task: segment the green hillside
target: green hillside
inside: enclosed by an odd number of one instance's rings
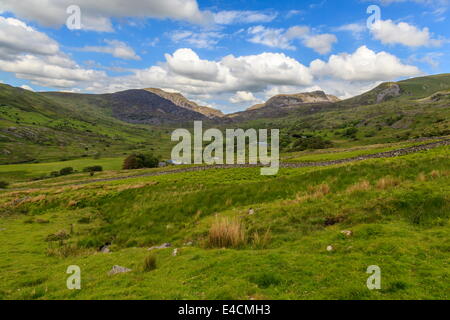
[[[442,90],[445,86],[450,87],[450,76],[445,75],[423,78],[408,80],[398,83],[403,90],[414,93],[407,94],[378,103],[374,103],[378,94],[390,87],[393,83],[386,83],[364,95],[324,107],[316,106],[317,112],[311,112],[311,108],[296,108],[279,117],[272,118],[268,116],[240,123],[242,126],[252,128],[280,128],[282,132],[282,145],[285,151],[296,151],[295,146],[302,136],[330,142],[333,147],[345,147],[396,142],[422,138],[445,136],[450,134],[450,102],[448,93]],[[417,89],[418,84],[422,84],[421,90]]]
[[[450,90],[450,74],[441,74],[437,75],[415,78],[398,82],[399,86],[400,85],[405,96],[407,96],[411,99],[417,99],[424,98],[430,96],[434,93],[439,91]]]
[[[61,99],[58,95],[34,93],[29,91],[0,84],[0,164],[45,161],[51,161],[84,157],[105,157],[118,156],[137,150],[151,150],[163,154],[167,154],[170,147],[167,143],[169,136],[169,131],[163,128],[144,125],[134,125],[123,122],[112,117],[107,109],[99,108],[88,95],[77,95],[70,98]]]
[[[450,156],[447,146],[398,158],[370,160],[343,165],[297,169],[282,169],[276,177],[262,177],[257,169],[229,169],[182,173],[100,182],[82,185],[76,183],[93,179],[85,174],[10,186],[21,190],[2,191],[0,199],[0,269],[0,299],[304,299],[449,299],[448,282],[450,278],[449,224],[450,200],[449,178]],[[234,244],[215,245],[212,236],[218,222],[240,230]],[[66,288],[67,268],[71,265],[81,266],[82,290],[71,291]],[[373,264],[382,269],[382,289],[371,291],[366,288],[367,268]],[[108,275],[114,264],[131,269],[128,274]],[[149,255],[156,259],[156,269],[144,269],[144,261]],[[169,249],[147,249],[168,242],[172,243]],[[98,177],[119,177],[121,173],[105,172]],[[111,253],[98,252],[103,245],[108,245]]]
[[[164,100],[167,120],[174,121],[180,117],[186,120],[196,116],[191,111],[181,108],[149,92],[138,90],[120,93],[116,95],[96,95],[61,93],[36,93],[0,84],[0,164],[40,161],[55,161],[85,157],[121,157],[133,151],[151,150],[168,158],[172,144],[169,140],[170,132],[181,123],[151,125],[128,123],[134,121],[141,122],[147,116],[153,123],[165,115],[153,110]],[[450,74],[443,74],[383,84],[371,91],[355,98],[335,103],[309,105],[293,108],[268,108],[262,112],[249,111],[216,120],[208,125],[225,128],[232,127],[280,128],[283,134],[282,143],[284,151],[298,151],[304,143],[297,138],[305,136],[324,140],[316,146],[352,146],[394,142],[416,138],[449,135],[449,102],[447,92],[450,88]]]
[[[125,156],[136,151],[150,151],[168,157],[172,144],[168,142],[173,126],[134,124],[118,119],[145,121],[136,117],[142,109],[153,118],[159,100],[138,90],[123,92],[115,96],[56,93],[36,93],[0,85],[0,165],[0,207],[0,299],[239,299],[250,300],[273,299],[334,299],[338,300],[373,299],[449,299],[450,262],[450,151],[449,147],[450,125],[449,75],[441,75],[384,84],[367,94],[342,102],[294,107],[278,113],[260,112],[261,117],[224,118],[213,124],[222,128],[281,128],[282,167],[276,176],[261,176],[259,167],[237,168],[180,166],[135,170],[120,170]],[[67,290],[67,267],[74,265],[81,268],[82,290]],[[376,265],[382,270],[382,289],[372,291],[367,289],[368,267]],[[187,114],[165,101],[165,110],[172,110],[172,120]],[[52,178],[49,173],[71,166],[75,173]],[[87,173],[81,170],[94,165],[103,166],[104,172]],[[112,266],[127,267],[129,272],[111,275]]]

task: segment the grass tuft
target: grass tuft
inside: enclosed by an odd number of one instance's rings
[[[363,180],[347,188],[346,192],[350,194],[358,192],[362,192],[367,191],[371,189],[371,185],[369,181],[365,180]]]
[[[441,176],[441,172],[437,170],[433,170],[430,174],[430,176],[434,179],[440,178]]]
[[[400,180],[389,176],[379,179],[376,185],[377,189],[382,190],[384,190],[392,188],[400,185]]]
[[[155,270],[157,267],[157,259],[155,255],[153,254],[149,254],[144,260],[143,268],[144,272],[149,272]]]
[[[254,233],[252,238],[252,242],[253,248],[258,249],[263,249],[267,248],[270,243],[272,239],[272,236],[270,228],[261,236],[258,231]]]
[[[79,256],[85,252],[79,248],[75,245],[64,244],[58,247],[51,247],[47,248],[46,255],[50,257],[65,258],[77,256]]]
[[[237,248],[241,247],[246,244],[246,235],[245,228],[241,221],[238,219],[220,218],[216,218],[209,231],[207,247],[216,248]]]
[[[421,172],[417,177],[417,181],[421,182],[425,182],[427,181],[427,177],[426,177],[425,173]]]

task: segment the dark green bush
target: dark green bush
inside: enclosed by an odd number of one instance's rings
[[[344,137],[353,138],[355,138],[357,133],[358,133],[359,130],[355,127],[351,127],[346,130],[345,131],[343,134]]]
[[[0,181],[0,189],[6,189],[9,185],[9,183],[5,181]]]
[[[101,166],[90,166],[92,167],[87,167],[83,169],[83,172],[101,172],[103,171],[103,167]]]
[[[133,154],[128,157],[125,160],[123,165],[123,169],[125,170],[129,170],[147,168],[157,168],[159,165],[160,159],[151,154]]]
[[[69,175],[74,173],[74,169],[71,167],[66,167],[68,168],[64,168],[59,171],[61,172],[59,172],[61,176]]]
[[[59,177],[60,176],[60,172],[58,171],[53,171],[55,172],[51,172],[50,175],[52,177]]]
[[[290,150],[291,151],[302,151],[306,150],[323,149],[329,148],[333,146],[331,142],[320,137],[308,137],[304,138],[299,138],[295,140]]]

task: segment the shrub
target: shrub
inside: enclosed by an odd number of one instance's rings
[[[211,227],[209,231],[208,242],[209,247],[222,248],[237,248],[245,245],[246,241],[245,228],[243,224],[237,219],[233,219],[223,218],[221,219],[217,218]]]
[[[61,169],[59,173],[62,176],[69,175],[74,173],[74,169],[71,167],[68,167]]]
[[[103,171],[103,167],[101,166],[90,166],[92,167],[87,167],[83,169],[83,172],[101,172]]]
[[[352,127],[347,129],[343,132],[342,136],[343,135],[344,137],[351,138],[355,138],[357,133],[358,133],[358,129],[356,127]]]
[[[153,254],[149,254],[144,260],[144,264],[143,266],[144,272],[149,272],[155,270],[157,267],[157,263],[156,265],[157,260],[155,255]]]
[[[123,169],[126,170],[130,170],[146,168],[157,168],[159,165],[160,159],[151,154],[133,154],[128,157],[125,160],[123,165]]]
[[[290,150],[291,151],[302,151],[316,149],[325,149],[329,148],[333,146],[332,142],[331,142],[320,137],[310,137],[302,138],[304,137],[300,137],[296,140],[295,140]],[[297,138],[297,135],[293,137]]]
[[[0,181],[0,189],[6,189],[9,185],[9,183],[5,181]]]
[[[55,178],[60,176],[60,172],[58,171],[53,171],[55,172],[51,172],[50,175],[50,176]]]

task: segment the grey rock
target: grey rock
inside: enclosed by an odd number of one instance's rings
[[[110,253],[111,251],[109,247],[110,246],[103,246],[100,250],[101,253]]]
[[[108,274],[110,275],[114,275],[118,274],[131,272],[132,270],[127,268],[116,265],[112,269]]]
[[[401,90],[400,86],[397,84],[392,84],[390,87],[384,90],[380,93],[377,96],[377,104],[381,103],[385,101],[389,98],[397,97],[400,96]]]
[[[160,249],[164,249],[172,247],[172,244],[168,243],[165,243],[159,246],[154,246],[148,249],[148,251],[156,250]]]

